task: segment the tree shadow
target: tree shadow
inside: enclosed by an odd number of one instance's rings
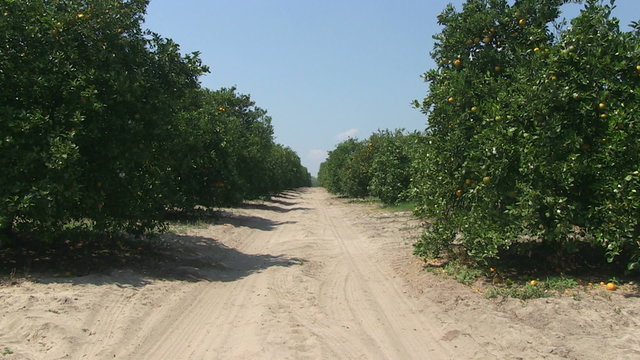
[[[299,203],[297,202],[290,202],[278,199],[272,197],[269,201],[270,202],[285,206],[293,206]]]
[[[76,252],[69,248],[59,248],[57,252],[50,249],[41,253],[33,250],[29,252],[30,258],[24,257],[13,262],[14,271],[19,277],[24,275],[15,270],[29,266],[29,276],[42,283],[61,283],[101,285],[114,284],[123,287],[142,287],[156,280],[229,282],[238,280],[273,267],[289,267],[303,264],[306,260],[279,254],[248,254],[227,246],[214,239],[206,237],[165,234],[152,241],[146,240],[132,240],[120,245],[106,246],[93,246],[91,251]],[[9,274],[4,265],[2,271]]]
[[[215,224],[228,224],[237,227],[246,227],[263,231],[273,231],[278,227],[284,225],[291,224],[295,224],[295,221],[275,221],[265,218],[257,216],[243,215],[236,214],[230,213],[223,213],[224,216],[216,220]]]
[[[279,206],[262,203],[245,203],[237,207],[243,209],[253,209],[258,210],[273,211],[279,213],[286,213],[296,211],[311,210],[310,208],[300,207],[288,208],[284,208]]]
[[[308,188],[301,188],[297,189],[287,190],[278,194],[277,197],[288,199],[295,199],[300,197],[300,195],[308,192]]]

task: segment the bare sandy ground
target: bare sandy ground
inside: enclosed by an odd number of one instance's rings
[[[489,300],[467,287],[422,270],[421,262],[411,255],[412,237],[419,233],[418,222],[405,213],[382,212],[366,205],[350,204],[327,194],[324,190],[315,188],[286,193],[268,202],[248,204],[240,209],[228,209],[220,223],[179,235],[164,235],[175,261],[158,263],[155,271],[146,274],[126,269],[81,277],[57,278],[43,276],[0,287],[0,359],[439,359],[640,359],[640,300],[634,293],[594,291],[583,294],[579,300],[566,296],[522,302],[514,299]]]

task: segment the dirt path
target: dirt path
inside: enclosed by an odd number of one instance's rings
[[[404,214],[376,212],[367,206],[351,204],[333,198],[320,188],[287,193],[266,203],[254,203],[227,212],[221,223],[165,238],[175,253],[175,262],[159,264],[153,276],[125,270],[64,280],[46,278],[0,289],[0,349],[1,359],[431,359],[604,359],[640,359],[638,301],[615,293],[616,298],[594,295],[580,302],[567,298],[533,301],[525,305],[517,300],[489,301],[458,284],[446,282],[424,271],[411,255],[410,236],[416,235],[417,222]],[[603,358],[603,343],[608,349]]]

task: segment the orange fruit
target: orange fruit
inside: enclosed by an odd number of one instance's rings
[[[474,107],[471,107],[470,111],[472,112],[476,112],[478,109],[478,107],[476,106],[472,106]]]
[[[607,118],[608,116],[609,115],[605,113],[601,113],[599,117],[603,119]]]
[[[636,68],[637,71],[640,71],[640,65],[637,65]]]
[[[519,20],[518,23],[521,27],[522,26],[526,25],[527,21],[527,20],[523,18]]]
[[[85,15],[81,13],[80,13],[76,15],[76,18],[80,19],[85,17]]]
[[[536,286],[538,284],[537,280],[531,280],[529,284],[532,286]]]
[[[616,289],[616,284],[612,282],[610,282],[606,284],[606,289],[611,291],[615,291]]]
[[[494,67],[494,71],[497,72],[501,72],[502,69],[501,66],[497,65]]]
[[[535,51],[533,52],[539,52],[540,50],[540,48],[539,47],[535,47],[533,50]]]
[[[602,110],[606,108],[606,104],[604,103],[599,103],[598,106],[599,109]]]
[[[453,97],[449,97],[448,100],[448,102],[453,103],[455,100],[455,98]]]
[[[483,182],[483,183],[487,184],[491,181],[491,177],[487,176],[486,176],[482,178]]]
[[[490,43],[492,39],[489,37],[484,37],[486,38],[482,38],[484,39],[482,40],[484,44],[488,44]]]
[[[453,61],[453,65],[457,68],[460,68],[462,64],[462,60],[461,59],[457,59]]]
[[[556,81],[557,80],[557,76],[556,75],[552,75],[550,78],[552,79],[550,80]]]
[[[599,283],[601,286],[605,286],[606,284],[606,283],[602,281]]]
[[[460,189],[458,189],[455,193],[455,194],[457,197],[461,197],[463,195],[464,191]]]

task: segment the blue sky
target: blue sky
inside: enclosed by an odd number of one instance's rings
[[[425,116],[410,106],[411,101],[425,97],[427,86],[419,76],[434,65],[428,54],[433,48],[432,36],[440,31],[435,18],[449,2],[461,9],[462,0],[242,0],[150,0],[145,27],[177,42],[185,53],[199,50],[203,62],[211,67],[211,73],[201,79],[203,86],[212,89],[235,86],[240,93],[249,94],[259,107],[266,109],[273,119],[276,141],[295,150],[314,177],[322,160],[336,144],[348,137],[366,138],[378,129],[392,129],[423,130],[426,124]],[[615,14],[624,26],[633,20],[640,20],[640,0],[618,0]]]

